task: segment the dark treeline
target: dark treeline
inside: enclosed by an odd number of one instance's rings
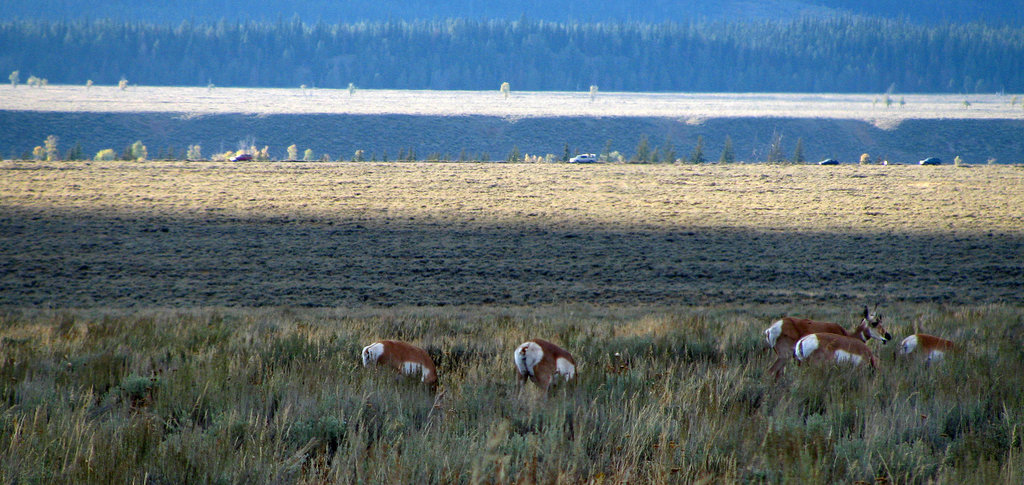
[[[849,14],[883,18],[897,18],[924,25],[979,22],[998,25],[1024,25],[1024,2],[1017,0],[781,0],[760,1],[740,0],[579,0],[523,0],[500,2],[488,0],[177,0],[172,2],[144,0],[5,0],[0,3],[0,19],[45,20],[90,19],[111,19],[175,25],[183,21],[215,22],[224,18],[243,21],[269,21],[296,16],[308,22],[345,23],[376,21],[460,18],[516,20],[524,17],[535,20],[593,22],[621,21],[654,23],[699,20],[784,20],[810,16],[829,16]]]
[[[117,21],[12,21],[0,23],[0,72],[20,71],[22,81],[32,75],[57,84],[115,84],[124,77],[132,84],[155,85],[298,87],[344,88],[351,83],[362,88],[490,90],[507,81],[514,90],[586,90],[592,84],[605,91],[820,92],[1017,92],[1024,91],[1024,29],[975,23],[925,26],[898,20],[846,16],[782,21],[663,23],[556,23],[540,21],[475,20],[403,21],[311,25],[300,21],[184,23],[175,26]]]

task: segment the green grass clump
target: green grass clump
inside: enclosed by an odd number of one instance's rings
[[[872,345],[882,362],[879,370],[791,365],[778,385],[765,372],[774,358],[760,335],[780,309],[766,306],[694,307],[465,307],[384,309],[297,309],[5,310],[0,320],[0,482],[93,483],[166,482],[266,483],[375,482],[690,482],[709,479],[724,482],[957,482],[1021,483],[1024,419],[1024,308],[1008,306],[955,307],[907,304],[888,309],[888,329],[899,338],[919,328],[962,342],[966,350],[930,367],[895,357],[895,345]],[[535,386],[518,387],[510,357],[516,345],[530,337],[546,337],[572,351],[579,365],[579,378],[542,396]],[[361,347],[380,338],[402,338],[427,348],[437,363],[441,380],[438,395],[385,369],[365,369],[358,360]],[[826,307],[813,312],[841,319],[853,314],[846,308]]]

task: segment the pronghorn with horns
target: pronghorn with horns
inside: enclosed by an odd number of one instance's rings
[[[767,343],[775,351],[777,358],[768,371],[778,380],[781,376],[788,360],[794,357],[794,352],[797,342],[802,338],[812,334],[823,333],[859,338],[863,343],[874,337],[885,343],[892,337],[882,324],[882,318],[877,312],[877,303],[871,312],[865,305],[862,320],[857,326],[848,331],[836,323],[815,321],[811,320],[791,317],[785,317],[775,322],[768,328],[764,332]]]

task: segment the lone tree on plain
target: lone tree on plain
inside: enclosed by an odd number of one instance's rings
[[[596,85],[591,85],[589,90],[590,100],[592,102],[594,101],[598,93],[598,86]]]
[[[311,148],[307,148],[304,152],[303,159],[305,161],[313,161],[314,159],[314,152]]]
[[[297,145],[293,144],[287,147],[287,156],[289,160],[297,160],[298,158],[298,150]]]
[[[197,144],[195,145],[190,145],[187,152],[186,158],[190,160],[198,160],[202,158],[201,151],[201,146]]]
[[[20,80],[20,72],[19,70],[15,70],[9,75],[9,79],[13,88],[16,88]]]
[[[690,159],[691,163],[698,164],[703,164],[707,162],[704,156],[704,141],[702,136],[698,135],[697,139],[697,143],[692,154]]]
[[[504,82],[501,84],[500,91],[504,97],[504,99],[508,99],[510,95],[510,85],[508,82]]]
[[[774,133],[767,158],[767,163],[780,163],[784,161],[782,154],[782,135],[777,132]]]
[[[861,165],[867,165],[871,163],[871,158],[869,154],[868,153],[864,153],[860,156],[859,163]]]
[[[652,155],[647,135],[642,135],[636,149],[636,153],[633,160],[637,163],[646,163],[650,161]]]
[[[50,135],[45,139],[44,143],[46,158],[46,162],[51,162],[59,160],[59,155],[57,147],[58,138],[54,135]]]
[[[805,163],[805,158],[803,152],[803,145],[802,138],[798,138],[796,144],[794,152],[793,159],[794,163],[800,164]]]
[[[666,139],[665,145],[662,149],[662,161],[665,163],[675,163],[677,158],[674,144],[670,135]]]
[[[733,163],[735,160],[732,141],[728,134],[725,139],[724,144],[723,150],[718,163]]]
[[[122,77],[119,82],[118,86],[120,90],[126,90],[128,86],[128,82],[126,78]]]

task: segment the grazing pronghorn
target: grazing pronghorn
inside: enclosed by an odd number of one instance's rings
[[[574,359],[567,351],[552,343],[541,339],[533,339],[523,343],[515,350],[514,359],[519,378],[521,384],[525,383],[527,379],[531,380],[546,392],[554,377],[559,376],[567,381],[573,378],[576,372],[576,365]]]
[[[785,317],[773,323],[764,333],[768,345],[774,349],[777,358],[769,370],[776,380],[780,378],[789,359],[793,357],[796,343],[805,336],[817,333],[827,333],[853,337],[858,337],[865,342],[871,338],[876,338],[885,343],[892,337],[882,324],[882,318],[875,310],[869,311],[865,305],[862,321],[855,327],[848,331],[839,325],[831,322],[820,322],[802,318]]]
[[[401,374],[409,375],[422,374],[421,381],[432,386],[436,386],[437,376],[435,365],[426,351],[420,348],[401,341],[383,340],[370,344],[362,349],[362,361],[364,366],[374,365],[387,365]]]
[[[925,363],[937,362],[941,361],[946,353],[957,349],[952,341],[926,334],[919,333],[907,337],[900,343],[899,355],[908,355],[915,353],[923,355]]]
[[[797,343],[794,349],[794,355],[799,363],[815,361],[843,363],[850,363],[854,365],[860,365],[866,361],[875,369],[879,368],[877,360],[865,342],[857,338],[831,333],[815,333],[801,338]]]

